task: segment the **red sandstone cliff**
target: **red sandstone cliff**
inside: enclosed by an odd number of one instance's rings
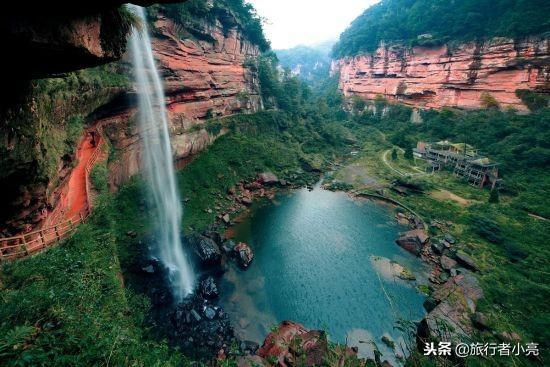
[[[225,32],[220,23],[212,25],[205,23],[201,31],[214,41],[183,39],[179,36],[178,26],[168,19],[162,17],[157,20],[152,43],[159,70],[162,75],[166,93],[174,158],[181,162],[206,148],[222,131],[215,135],[208,132],[204,125],[204,120],[216,116],[220,117],[238,113],[258,112],[262,107],[257,74],[254,63],[248,62],[259,55],[258,47],[247,41],[239,31],[235,28]],[[140,167],[140,150],[137,126],[132,122],[135,109],[130,109],[112,117],[98,121],[113,144],[120,152],[120,158],[111,166],[111,183],[116,186],[138,172]]]
[[[169,110],[174,158],[182,163],[205,148],[225,130],[209,132],[204,125],[205,118],[257,111],[262,108],[257,75],[253,59],[259,55],[259,48],[248,41],[236,28],[226,29],[218,22],[213,24],[203,23],[194,33],[202,32],[209,41],[187,39],[178,36],[182,31],[168,19],[160,17],[157,21],[152,40],[155,55],[166,89],[166,101]],[[100,128],[116,150],[116,160],[110,164],[110,178],[113,186],[118,186],[140,170],[140,140],[134,116],[136,112],[134,91],[123,92],[113,99],[114,94],[122,91],[105,91],[90,104],[91,108],[107,103],[92,115],[101,117],[89,122]],[[0,223],[0,234],[9,235],[27,232],[40,226],[49,212],[55,209],[59,201],[60,183],[70,172],[71,162],[66,163],[60,156],[56,172],[40,182],[33,181],[28,185],[21,180],[21,176],[32,179],[35,173],[29,169],[11,180],[13,188],[8,197],[9,207]],[[48,39],[49,33],[36,41],[32,37],[39,36],[40,32],[29,33],[33,42],[43,41],[49,54],[45,61],[46,66],[55,65],[55,69],[47,68],[38,70],[40,76],[59,71],[56,51],[64,50],[69,54],[63,67],[71,71],[76,64],[83,67],[111,60],[118,55],[107,53],[102,47],[99,22],[88,22],[80,21],[60,26],[61,39]],[[55,101],[63,106],[68,105],[66,116],[60,116],[59,121],[77,113],[88,114],[89,108],[74,108],[74,101]],[[22,142],[12,138],[10,134],[1,135],[4,140],[0,140],[8,149]],[[25,168],[28,162],[20,162],[18,166]],[[71,52],[72,48],[77,49],[82,53]],[[33,23],[32,31],[38,27]]]
[[[520,42],[499,38],[481,44],[471,43],[452,48],[446,45],[438,48],[391,46],[380,46],[374,53],[333,61],[332,73],[340,72],[339,86],[346,96],[356,95],[368,99],[374,99],[379,93],[390,100],[397,100],[408,105],[426,108],[438,108],[446,106],[471,109],[482,107],[480,97],[483,92],[489,93],[504,107],[513,107],[519,110],[527,109],[515,95],[516,89],[546,90],[550,89],[550,39],[538,40],[533,39]]]

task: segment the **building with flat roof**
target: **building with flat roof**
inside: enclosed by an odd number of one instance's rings
[[[433,172],[441,169],[445,167],[453,170],[454,174],[458,176],[463,177],[471,184],[481,188],[489,185],[492,189],[501,184],[501,180],[498,176],[498,163],[491,161],[488,157],[481,155],[477,149],[470,145],[465,143],[454,143],[446,140],[437,142],[418,142],[417,147],[413,149],[413,156],[426,160],[428,164],[428,169]]]

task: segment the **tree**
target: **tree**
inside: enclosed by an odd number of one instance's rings
[[[366,102],[360,97],[355,95],[352,98],[352,102],[354,111],[357,112],[363,112],[366,106]]]
[[[394,148],[392,151],[391,155],[391,159],[394,161],[397,160],[397,150]]]
[[[483,92],[480,97],[480,100],[482,104],[485,108],[492,109],[499,109],[500,105],[498,101],[496,100],[494,96],[487,92]]]
[[[491,189],[490,195],[488,201],[490,203],[494,204],[499,203],[499,194],[498,189],[493,189],[492,191]]]
[[[414,159],[413,158],[413,155],[412,148],[409,148],[405,149],[404,158],[410,160]]]

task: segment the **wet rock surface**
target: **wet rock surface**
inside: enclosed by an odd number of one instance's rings
[[[213,277],[212,276],[208,276],[208,277],[201,281],[199,285],[200,294],[206,299],[210,299],[210,300],[218,298],[220,293],[216,283]]]
[[[211,238],[204,235],[205,234],[196,235],[186,236],[185,239],[186,243],[188,243],[192,249],[195,256],[198,262],[202,267],[206,268],[220,265],[221,261],[221,253],[216,241]]]
[[[251,249],[246,243],[242,242],[239,242],[234,248],[234,252],[236,253],[236,257],[237,263],[242,269],[245,269],[249,267],[254,257],[253,253]]]
[[[230,323],[228,316],[221,307],[204,298],[198,293],[192,296],[181,303],[170,313],[169,318],[172,328],[170,330],[170,339],[176,344],[181,347],[183,352],[187,355],[202,357],[207,356],[215,356],[219,354],[222,349],[225,354],[229,351],[230,346],[238,342]]]

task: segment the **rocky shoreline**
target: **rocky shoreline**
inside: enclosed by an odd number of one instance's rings
[[[428,288],[429,294],[424,304],[427,315],[418,323],[415,331],[418,350],[423,350],[426,342],[436,340],[455,343],[459,342],[470,341],[476,331],[489,332],[501,342],[518,342],[520,338],[519,334],[506,332],[498,333],[489,326],[486,315],[477,310],[477,303],[485,297],[483,291],[474,273],[481,271],[475,260],[460,251],[460,240],[451,234],[453,223],[445,221],[435,220],[425,223],[415,212],[392,199],[377,195],[371,200],[385,200],[397,208],[395,218],[400,224],[408,226],[410,230],[400,233],[395,243],[421,259],[425,263],[431,266]],[[362,196],[352,191],[348,191],[351,195]]]
[[[155,327],[157,337],[168,340],[171,345],[179,347],[184,354],[205,361],[235,359],[238,366],[270,366],[274,364],[285,366],[305,365],[309,366],[318,365],[328,353],[329,344],[326,334],[319,330],[308,330],[301,325],[290,321],[282,322],[279,327],[267,336],[262,346],[253,341],[241,340],[237,337],[227,314],[218,303],[220,293],[217,280],[221,278],[229,266],[229,262],[233,262],[243,270],[247,269],[253,261],[254,255],[248,244],[242,242],[236,243],[222,232],[235,224],[234,218],[251,206],[255,200],[262,198],[273,199],[278,190],[302,187],[277,178],[273,173],[266,172],[258,175],[257,179],[250,183],[241,182],[234,188],[228,189],[227,196],[234,203],[228,209],[217,214],[217,220],[206,230],[183,237],[183,241],[189,246],[195,268],[199,274],[198,285],[192,295],[180,301],[174,300],[170,286],[170,271],[161,264],[155,257],[147,256],[138,259],[130,270],[135,281],[150,299],[153,307],[148,322]],[[356,358],[357,350],[349,348],[341,348],[340,352],[346,360],[360,361]],[[128,232],[127,236],[134,237],[135,233]],[[154,239],[150,239],[149,243],[154,243]],[[311,187],[308,182],[305,187]]]
[[[243,216],[256,200],[263,198],[272,199],[278,191],[303,187],[284,180],[279,180],[272,172],[260,173],[253,182],[241,182],[228,190],[226,196],[233,204],[224,210],[218,209],[216,222],[207,230],[183,238],[192,250],[194,261],[201,274],[197,289],[191,297],[175,305],[171,295],[168,272],[154,259],[147,259],[137,270],[151,279],[147,289],[155,309],[152,316],[152,321],[164,331],[171,344],[176,345],[185,353],[204,360],[234,358],[238,360],[238,366],[308,366],[319,365],[320,359],[329,355],[327,335],[319,330],[307,330],[300,324],[290,321],[284,321],[267,336],[262,346],[254,342],[238,339],[227,315],[217,302],[219,295],[217,281],[227,269],[228,264],[231,260],[243,270],[249,267],[255,255],[246,243],[235,243],[232,239],[232,228]],[[476,311],[476,304],[483,296],[483,292],[472,272],[479,271],[474,261],[466,255],[457,251],[458,240],[449,233],[452,224],[435,221],[426,224],[415,215],[398,209],[396,215],[396,221],[410,228],[396,239],[397,244],[432,266],[428,288],[430,294],[424,304],[427,314],[418,324],[414,331],[419,349],[423,348],[425,341],[435,338],[444,341],[458,341],[470,336],[474,329],[487,329],[486,316]],[[359,365],[356,349],[340,346],[340,357]],[[309,182],[305,187],[312,188]],[[512,339],[516,336],[503,336]],[[386,366],[391,365],[384,360]]]

